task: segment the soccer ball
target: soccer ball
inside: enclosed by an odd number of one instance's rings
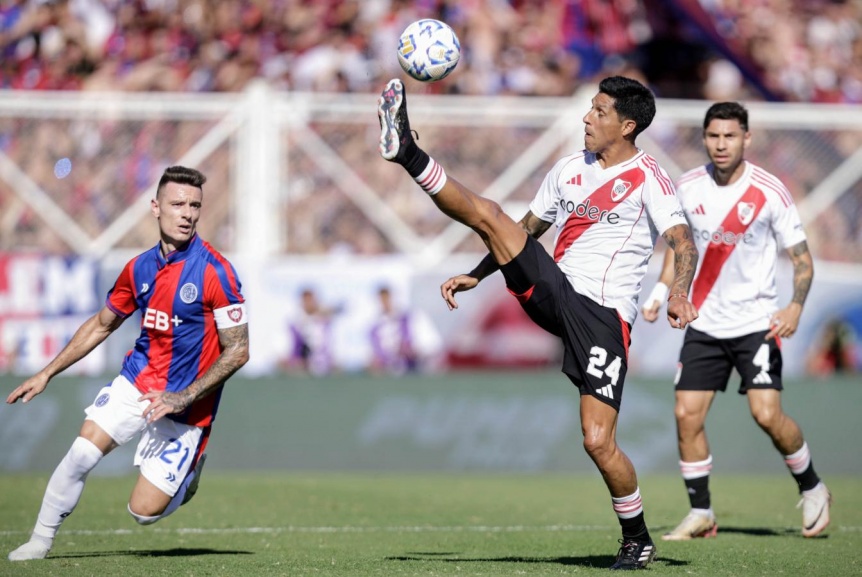
[[[399,46],[397,53],[398,61],[405,72],[415,79],[424,82],[432,82],[441,80],[451,73],[455,68],[460,58],[460,43],[453,29],[443,22],[432,19],[422,19],[409,24],[400,37]]]

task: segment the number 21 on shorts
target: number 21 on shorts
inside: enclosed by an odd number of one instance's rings
[[[176,462],[176,470],[181,471],[183,465],[189,456],[189,447],[183,447],[178,439],[171,439],[169,445],[161,452],[160,459],[166,463],[172,465]]]

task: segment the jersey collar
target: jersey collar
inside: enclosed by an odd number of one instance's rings
[[[614,165],[603,167],[599,162],[595,153],[587,151],[585,155],[587,165],[594,165],[598,170],[607,171],[617,170],[633,163],[637,163],[645,153],[641,148],[636,147],[636,152],[633,156]]]
[[[157,244],[154,249],[157,263],[160,269],[168,265],[186,260],[202,242],[196,232],[186,245],[169,253],[164,257],[161,252],[160,243]]]

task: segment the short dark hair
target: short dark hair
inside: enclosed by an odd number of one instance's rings
[[[157,196],[168,183],[172,182],[192,186],[200,189],[206,181],[206,176],[196,169],[189,168],[182,166],[171,166],[166,169],[160,179],[157,189]]]
[[[737,102],[719,102],[712,105],[706,112],[703,125],[704,131],[713,119],[730,120],[737,120],[744,131],[748,132],[748,112],[746,108]]]
[[[620,76],[612,76],[602,80],[599,85],[599,92],[606,94],[614,99],[614,108],[620,118],[626,120],[632,120],[637,124],[632,136],[633,140],[651,124],[656,112],[655,98],[652,92],[645,86],[636,80]]]

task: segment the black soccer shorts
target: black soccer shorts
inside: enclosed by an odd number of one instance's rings
[[[680,355],[677,375],[675,381],[675,390],[708,391],[725,391],[734,367],[741,377],[739,393],[744,394],[750,389],[783,389],[781,374],[783,364],[779,339],[763,340],[768,331],[762,331],[738,337],[726,339],[718,339],[690,327],[686,331]]]
[[[508,289],[519,301],[524,310],[536,324],[562,339],[564,347],[563,371],[578,388],[582,396],[588,394],[619,411],[628,363],[628,349],[630,342],[630,325],[621,318],[615,309],[602,306],[575,291],[565,275],[544,248],[529,235],[524,250],[511,261],[501,267]]]

